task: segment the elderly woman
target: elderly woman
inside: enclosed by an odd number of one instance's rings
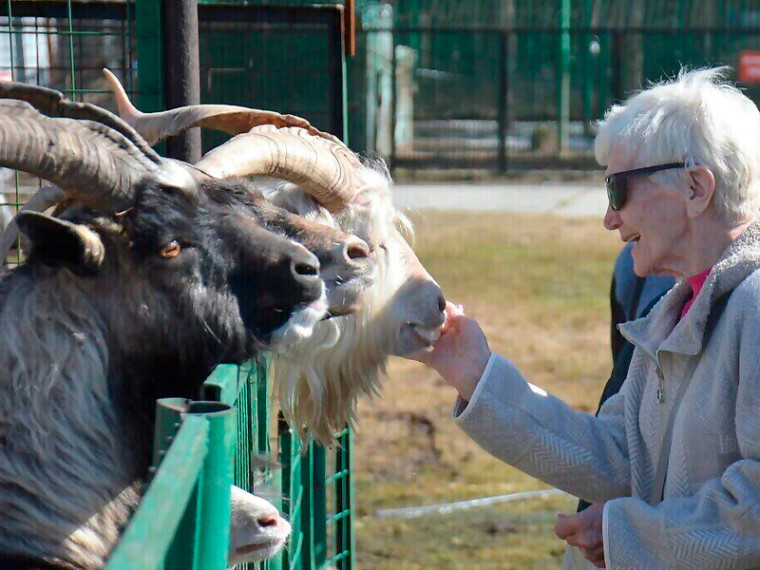
[[[561,519],[554,530],[570,544],[582,547],[588,560],[611,569],[700,568],[760,568],[760,227],[760,113],[749,99],[722,79],[725,68],[690,72],[641,92],[607,112],[595,143],[596,158],[606,166],[609,206],[604,218],[605,229],[618,231],[623,242],[632,242],[636,274],[669,274],[680,280],[646,317],[620,326],[621,334],[635,346],[629,372],[620,392],[604,404],[597,418],[577,411],[527,381],[509,360],[492,353],[478,324],[449,304],[447,330],[431,351],[416,357],[434,367],[460,394],[453,413],[456,423],[486,451],[521,470],[591,502],[604,502],[604,507]]]

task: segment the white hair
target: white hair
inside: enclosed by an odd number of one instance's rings
[[[594,149],[597,162],[606,166],[612,153],[619,150],[631,153],[642,166],[684,161],[687,168],[700,165],[709,168],[714,175],[716,186],[713,200],[720,216],[728,223],[738,223],[750,219],[760,208],[760,113],[754,103],[726,79],[730,67],[691,70],[682,70],[676,78],[666,80],[637,93],[620,105],[613,105],[600,123]],[[674,182],[677,177],[684,179],[689,175],[686,170],[672,170],[655,175],[660,182]]]

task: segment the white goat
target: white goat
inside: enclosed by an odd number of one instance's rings
[[[413,237],[412,225],[406,217],[393,207],[391,196],[391,182],[383,163],[379,160],[373,165],[363,165],[359,169],[363,184],[350,205],[333,214],[292,184],[283,185],[269,194],[270,201],[290,211],[358,236],[365,240],[376,258],[378,274],[375,282],[365,290],[360,310],[356,313],[324,321],[316,326],[310,339],[291,346],[277,347],[274,358],[275,383],[278,387],[281,407],[291,425],[303,437],[303,426],[307,426],[317,440],[328,444],[334,442],[334,434],[354,422],[357,399],[362,395],[376,395],[379,385],[379,378],[390,355],[405,355],[428,347],[438,338],[444,319],[445,302],[440,289],[415,256],[407,240]]]

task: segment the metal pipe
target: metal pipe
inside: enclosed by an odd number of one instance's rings
[[[163,27],[165,63],[165,79],[166,109],[189,105],[200,104],[199,30],[197,4],[196,0],[163,0]],[[200,159],[202,150],[200,129],[194,128],[167,141],[167,156],[193,163]]]

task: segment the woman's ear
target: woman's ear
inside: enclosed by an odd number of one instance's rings
[[[693,218],[698,216],[706,210],[710,203],[713,197],[715,189],[715,179],[713,174],[710,169],[704,166],[699,166],[689,169],[690,180],[689,193],[687,203],[687,214]]]

